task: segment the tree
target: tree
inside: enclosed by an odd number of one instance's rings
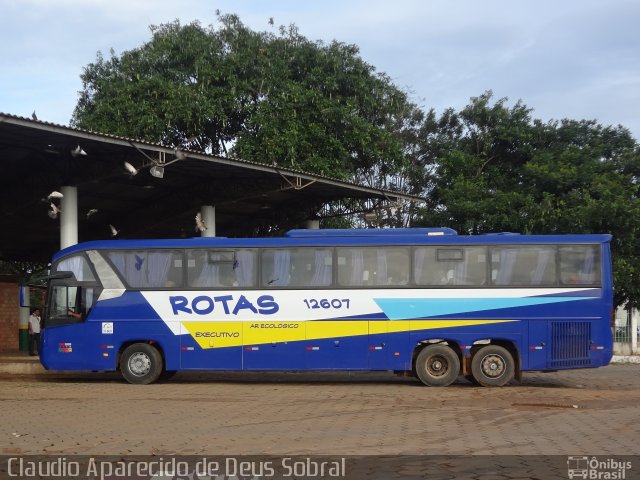
[[[377,169],[384,175],[402,171],[406,162],[400,129],[416,114],[417,109],[389,78],[361,59],[357,47],[334,41],[328,44],[308,40],[293,26],[280,28],[278,33],[252,31],[234,15],[218,15],[219,27],[203,27],[197,22],[182,26],[178,21],[151,27],[152,39],[140,47],[106,59],[99,53],[95,62],[88,65],[82,74],[83,88],[72,119],[73,125],[216,154],[233,155],[249,160],[299,169],[345,179],[352,179],[371,169]]]
[[[423,183],[423,188],[430,193],[430,204],[421,214],[418,224],[444,225],[452,227],[463,233],[479,233],[501,231],[541,234],[558,233],[610,233],[614,235],[613,243],[616,301],[640,305],[640,278],[637,274],[640,257],[640,200],[639,196],[640,150],[628,130],[621,127],[604,127],[593,121],[570,120],[543,122],[531,118],[531,110],[519,102],[509,109],[504,98],[493,102],[491,91],[473,99],[459,114],[449,109],[438,119],[432,111],[422,126],[422,154],[431,173]]]
[[[246,108],[242,108],[243,98],[236,93],[245,90],[240,76],[225,52],[226,46],[223,38],[215,32],[201,27],[197,22],[183,26],[176,21],[165,25],[151,26],[152,40],[141,47],[118,56],[112,51],[109,59],[104,59],[99,51],[96,62],[88,65],[81,76],[83,87],[72,120],[72,125],[186,148],[218,154],[223,152],[245,122],[248,114]]]

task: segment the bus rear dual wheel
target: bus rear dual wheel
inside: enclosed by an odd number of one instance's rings
[[[473,354],[471,362],[471,375],[464,376],[474,384],[489,387],[498,387],[503,386],[510,382],[514,377],[515,373],[515,363],[511,354],[506,348],[496,345],[486,345]]]
[[[425,347],[418,353],[415,363],[415,374],[425,386],[447,386],[454,382],[458,376],[460,371],[460,361],[458,356],[454,350],[447,345],[439,344],[432,344]]]
[[[515,363],[509,351],[503,347],[496,345],[487,345],[478,350],[472,357],[471,366],[472,374],[464,377],[474,384],[489,387],[497,387],[505,385],[515,377]],[[454,382],[460,373],[460,362],[457,354],[450,346],[439,344],[427,346],[420,351],[415,361],[415,372],[422,383],[428,386],[447,386]]]

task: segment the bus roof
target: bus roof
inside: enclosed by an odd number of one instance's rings
[[[516,244],[595,244],[611,242],[612,236],[608,234],[529,235],[507,234],[491,234],[468,236],[460,236],[450,229],[373,229],[369,231],[357,229],[353,230],[292,230],[283,237],[251,238],[201,237],[181,239],[110,240],[98,240],[85,242],[65,248],[54,255],[54,260],[75,252],[90,250],[115,249],[125,249],[129,250],[144,249],[218,248],[251,247],[321,246],[386,245],[483,245]],[[436,231],[450,231],[454,233],[432,234]]]
[[[369,237],[412,236],[427,236],[458,235],[455,230],[448,228],[404,228],[382,229],[297,229],[286,231],[285,236],[291,238],[331,237]]]

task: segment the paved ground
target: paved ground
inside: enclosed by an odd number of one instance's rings
[[[568,371],[546,374],[526,374],[523,382],[498,389],[475,387],[463,380],[447,388],[423,388],[413,379],[370,373],[178,374],[171,382],[146,386],[125,384],[116,374],[72,374],[0,375],[0,453],[7,455],[31,454],[148,455],[328,454],[335,455],[452,455],[467,454],[504,455],[640,455],[640,368],[636,365],[612,365],[603,369]]]

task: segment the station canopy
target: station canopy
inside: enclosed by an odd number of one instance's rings
[[[60,220],[50,218],[51,203],[60,206],[60,200],[47,198],[49,194],[66,186],[76,186],[78,201],[78,241],[112,238],[110,224],[119,231],[117,238],[180,238],[200,235],[195,231],[195,216],[202,205],[214,205],[216,210],[216,235],[221,236],[250,236],[266,232],[270,226],[289,228],[299,225],[301,220],[313,218],[326,203],[354,199],[373,201],[418,201],[422,199],[395,192],[365,187],[328,177],[248,161],[179,150],[153,143],[87,131],[0,113],[0,168],[1,228],[0,260],[48,261],[60,245]],[[138,171],[134,176],[125,169],[125,161]]]

